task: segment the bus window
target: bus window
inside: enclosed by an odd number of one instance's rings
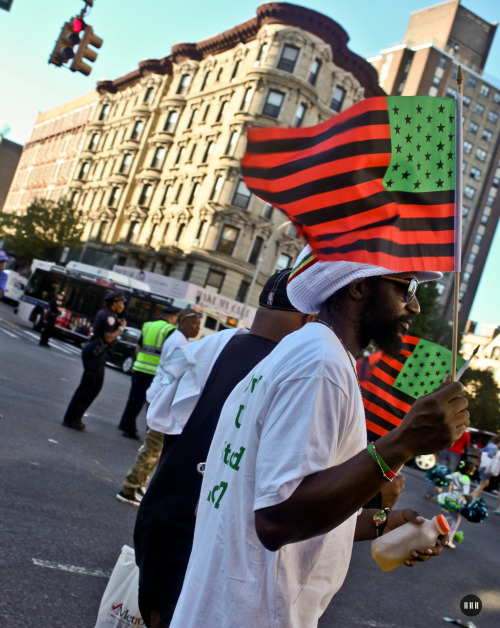
[[[48,273],[42,272],[38,272],[33,275],[28,282],[25,291],[26,295],[47,301],[55,295],[57,288],[53,282],[53,278]]]
[[[207,329],[215,331],[217,326],[217,320],[214,318],[206,314],[205,319],[204,327]]]

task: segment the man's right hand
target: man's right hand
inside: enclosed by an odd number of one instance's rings
[[[459,382],[451,382],[448,375],[445,382],[435,391],[418,399],[412,406],[400,425],[394,432],[399,432],[398,439],[408,453],[408,460],[418,455],[433,453],[450,447],[465,431],[470,424],[469,412],[467,410],[468,401],[463,395],[464,386]]]

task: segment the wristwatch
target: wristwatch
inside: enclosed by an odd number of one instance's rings
[[[390,510],[389,506],[385,508],[380,510],[375,513],[373,517],[373,521],[375,525],[376,529],[376,538],[382,535],[385,525],[387,521],[388,513]]]

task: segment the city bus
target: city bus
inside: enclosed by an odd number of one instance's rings
[[[59,292],[64,292],[63,310],[56,320],[55,334],[80,345],[88,339],[91,334],[95,314],[103,307],[103,300],[106,293],[118,289],[122,290],[127,300],[123,316],[127,321],[127,326],[140,329],[145,321],[154,319],[160,314],[162,308],[173,303],[174,299],[167,296],[152,293],[147,283],[116,272],[76,262],[70,262],[65,266],[34,259],[31,270],[31,274],[17,308],[17,313],[20,319],[37,330],[41,328],[45,311],[50,300]]]

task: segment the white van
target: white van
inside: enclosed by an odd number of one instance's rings
[[[15,306],[17,306],[24,292],[25,287],[28,281],[28,279],[15,271],[11,270],[6,270],[5,272],[8,276],[5,291],[3,297],[3,301]]]

